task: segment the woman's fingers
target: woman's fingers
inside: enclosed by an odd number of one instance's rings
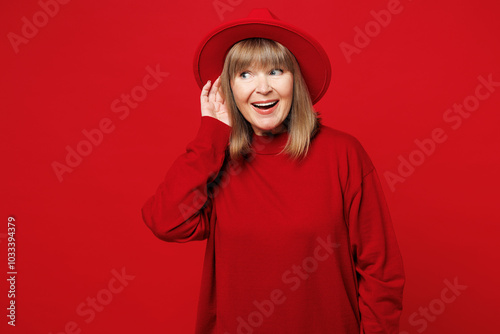
[[[210,90],[211,82],[209,79],[206,84],[203,86],[200,98],[201,98],[201,102],[204,102],[208,100],[209,90]]]
[[[212,85],[210,80],[203,86],[202,91],[200,97],[201,103],[202,115],[209,115],[218,118],[217,114],[226,111],[225,102],[220,90],[221,85],[220,75]]]
[[[214,84],[214,87],[215,85],[217,89],[215,97],[215,102],[222,104],[224,104],[224,99],[220,88],[221,86],[220,75]]]
[[[216,82],[217,82],[217,92],[215,97],[215,101],[218,103],[222,103],[224,102],[223,99],[221,92],[220,86],[220,77],[219,77]]]
[[[216,95],[218,88],[218,83],[219,79],[217,79],[212,86],[209,93],[209,100],[212,102],[214,102],[216,97]]]
[[[221,82],[220,75],[212,85],[210,80],[203,86],[202,91],[200,96],[201,104],[201,112],[202,116],[208,116],[213,117],[221,121],[230,126],[231,126],[231,121],[230,123],[227,107],[226,107],[224,98],[220,90]]]
[[[212,86],[210,80],[206,81],[208,82],[203,86],[201,96],[203,97],[207,97],[209,101],[214,102],[219,102],[220,94],[219,90],[220,86],[220,77],[218,77]]]

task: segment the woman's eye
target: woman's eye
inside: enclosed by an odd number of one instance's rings
[[[250,77],[250,73],[248,72],[242,72],[240,75],[241,78],[246,79]]]
[[[274,69],[269,73],[272,75],[278,75],[283,74],[283,70],[279,69]]]

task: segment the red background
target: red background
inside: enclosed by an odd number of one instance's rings
[[[355,29],[375,20],[370,12],[386,9],[390,1],[274,1],[266,0],[174,1],[72,1],[60,6],[59,11],[15,52],[8,33],[22,35],[23,16],[31,22],[42,7],[37,1],[2,1],[0,14],[1,58],[2,208],[0,238],[2,277],[7,276],[7,218],[14,215],[17,225],[16,328],[7,327],[7,286],[3,278],[0,292],[1,332],[60,334],[72,320],[83,333],[193,333],[205,243],[169,244],[156,239],[141,220],[140,209],[147,198],[154,193],[170,165],[196,133],[200,121],[199,90],[192,75],[192,57],[199,40],[220,22],[245,17],[253,7],[268,7],[283,20],[301,27],[319,40],[331,58],[333,74],[331,87],[317,107],[325,124],[356,135],[371,156],[382,179],[407,273],[401,333],[497,333],[499,254],[498,250],[499,124],[500,86],[455,129],[442,118],[448,108],[475,94],[479,75],[500,82],[500,6],[497,1],[457,1],[401,0],[400,13],[393,15],[390,23],[372,36],[369,44],[347,60],[340,48],[342,42],[354,45]],[[107,117],[114,126],[71,173],[63,173],[61,183],[52,169],[53,162],[65,163],[67,145],[74,149],[86,138],[81,131],[94,129]],[[435,128],[442,128],[447,137],[414,171],[391,189],[383,174],[389,171],[397,174],[400,155],[406,159],[419,148],[414,141],[428,139]],[[149,66],[170,74],[126,116],[112,111],[111,103],[141,84]],[[112,297],[92,321],[76,312],[79,305],[98,295]],[[113,279],[112,270],[135,276],[121,292],[112,294],[103,291]],[[468,287],[451,303],[439,302],[447,279]],[[431,305],[437,315],[427,320],[417,312]],[[226,11],[218,15],[214,4],[226,3]],[[408,320],[415,311],[418,323]]]

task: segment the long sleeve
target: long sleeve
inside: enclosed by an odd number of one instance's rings
[[[208,116],[202,116],[200,127],[195,139],[187,145],[186,152],[178,157],[168,171],[163,182],[159,186],[155,194],[147,200],[142,209],[142,216],[145,223],[159,239],[169,242],[186,242],[196,240],[202,240],[207,238],[210,230],[209,226],[213,211],[212,201],[208,187],[209,183],[214,181],[223,164],[225,156],[225,151],[228,145],[231,127],[216,119]]]
[[[358,300],[361,319],[362,334],[397,334],[399,330],[399,323],[402,310],[402,302],[405,277],[402,259],[392,223],[389,211],[377,172],[374,168],[362,177],[361,183],[349,199],[348,216],[350,240],[358,284],[359,294]]]

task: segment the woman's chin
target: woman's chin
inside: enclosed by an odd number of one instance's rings
[[[253,127],[256,134],[262,136],[262,135],[266,135],[278,133],[282,132],[282,128],[281,126],[274,123],[272,124],[260,124],[256,126]]]

